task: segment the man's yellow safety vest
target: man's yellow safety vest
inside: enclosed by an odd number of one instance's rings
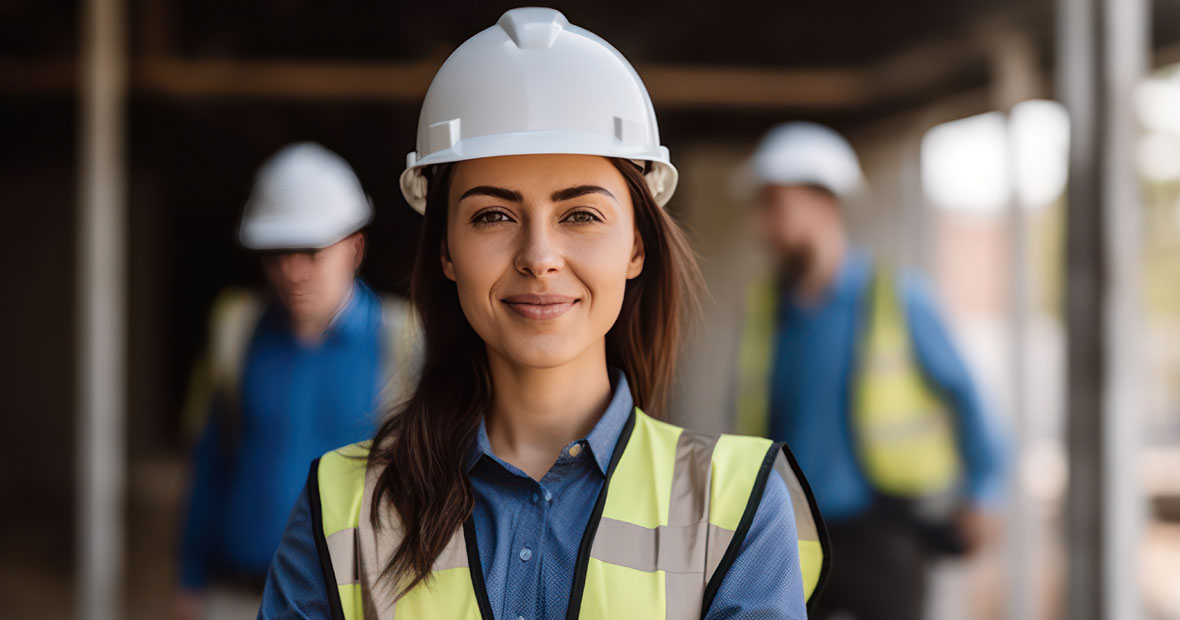
[[[636,408],[622,431],[579,550],[567,618],[634,620],[703,618],[751,525],[770,472],[777,470],[789,489],[798,535],[795,543],[801,563],[804,593],[810,600],[826,570],[826,539],[817,509],[801,473],[784,445],[753,437],[699,434],[653,419]],[[382,528],[371,526],[371,497],[378,472],[367,468],[368,444],[361,443],[326,454],[312,468],[309,490],[319,554],[328,584],[335,583],[338,595],[330,598],[333,619],[390,618],[401,620],[493,618],[484,584],[473,522],[470,516],[435,561],[430,577],[395,600],[393,585],[379,576],[401,539],[395,511],[382,506]]]
[[[917,361],[902,304],[891,272],[876,268],[870,288],[852,388],[851,424],[863,473],[878,492],[892,497],[916,499],[945,495],[960,481],[961,465],[953,420],[943,398],[931,388]],[[771,370],[780,287],[769,277],[749,289],[739,371],[737,418],[739,432],[767,434]]]
[[[252,337],[265,308],[265,297],[256,291],[230,287],[217,295],[210,313],[208,350],[194,367],[184,408],[183,423],[194,437],[205,427],[211,403],[215,400],[221,405],[221,411],[230,418],[225,426],[232,428],[238,425],[240,386]],[[417,345],[419,325],[414,309],[408,300],[386,295],[380,295],[383,325],[381,347],[381,385],[379,410],[386,408],[411,390],[421,362],[421,355]]]

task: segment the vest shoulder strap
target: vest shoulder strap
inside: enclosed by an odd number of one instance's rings
[[[220,294],[214,303],[210,320],[210,359],[215,384],[237,395],[250,341],[264,308],[261,296],[255,292],[241,289],[228,289]]]
[[[917,358],[896,273],[885,266],[874,269],[865,306],[864,333],[861,339],[853,388],[852,425],[855,430],[859,458],[865,476],[879,493],[905,499],[918,499],[942,512],[953,510],[955,505],[955,487],[961,472],[954,424],[944,396],[931,385]]]
[[[736,384],[736,429],[740,434],[764,436],[768,430],[770,375],[774,347],[775,317],[778,306],[778,287],[774,276],[769,273],[757,278],[746,290],[744,308],[744,319],[738,352]]]
[[[695,433],[652,418],[636,408],[632,429],[620,458],[608,472],[604,509],[590,520],[595,533],[587,565],[589,576],[582,584],[575,583],[571,603],[581,600],[576,610],[585,618],[616,617],[625,612],[637,617],[696,618],[704,615],[739,551],[755,515],[771,472],[779,468],[790,494],[798,531],[800,558],[804,566],[804,591],[809,598],[819,583],[824,564],[825,541],[817,507],[797,468],[792,468],[785,446],[757,437]]]
[[[184,412],[185,426],[193,434],[199,433],[206,423],[211,403],[217,398],[231,408],[236,409],[240,392],[241,376],[244,371],[249,345],[264,308],[262,297],[256,292],[241,288],[228,288],[217,294],[210,311],[207,332],[208,341],[204,356],[197,362],[192,373]]]
[[[796,528],[797,550],[802,575],[804,596],[810,606],[826,577],[831,558],[826,532],[818,506],[802,472],[786,444],[757,437],[721,435],[718,439],[713,456],[709,524],[716,532],[731,538],[717,566],[711,568],[712,575],[705,593],[705,612],[715,595],[722,579],[735,560],[761,504],[771,472],[777,472],[787,491]]]
[[[412,305],[409,301],[403,298],[386,295],[381,295],[381,303],[383,323],[381,348],[381,376],[383,381],[380,398],[383,409],[395,405],[399,399],[404,398],[415,386],[422,359],[419,343],[420,324]]]

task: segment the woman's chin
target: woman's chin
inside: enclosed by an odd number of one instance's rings
[[[488,347],[506,362],[514,367],[536,369],[548,369],[560,367],[575,361],[589,348],[573,342],[566,336],[552,335],[536,335],[529,337],[508,338],[505,347]]]

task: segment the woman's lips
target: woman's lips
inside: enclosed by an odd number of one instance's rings
[[[580,300],[574,297],[558,295],[545,295],[525,294],[506,297],[500,300],[520,316],[531,319],[540,320],[552,319],[562,315]]]

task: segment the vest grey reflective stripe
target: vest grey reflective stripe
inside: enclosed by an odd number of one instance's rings
[[[357,528],[348,528],[334,533],[326,537],[326,542],[337,585],[350,585],[359,583],[359,573],[357,559]]]
[[[914,414],[918,418],[905,420],[900,423],[888,423],[870,422],[863,431],[872,434],[875,439],[885,441],[898,441],[908,439],[925,437],[940,431],[950,431],[950,424],[945,415],[941,415],[941,410],[933,409],[922,409]],[[888,411],[882,408],[882,412]]]
[[[712,454],[718,438],[684,430],[678,437],[668,506],[667,525],[650,528],[605,517],[601,519],[591,552],[591,557],[612,564],[646,572],[665,571],[665,597],[666,619],[699,618],[705,585],[716,569],[735,532],[708,524]],[[710,542],[723,543],[721,547],[711,547]]]
[[[706,524],[700,523],[689,526],[662,526],[651,528],[603,517],[600,522],[591,556],[608,563],[648,572],[659,570],[680,573],[704,573],[705,559]]]

